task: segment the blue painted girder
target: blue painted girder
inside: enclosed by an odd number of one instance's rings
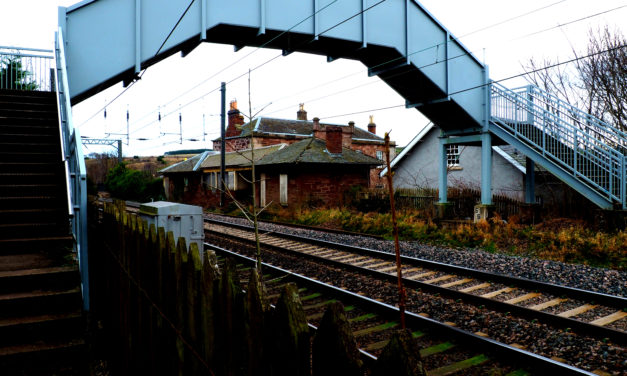
[[[59,24],[66,38],[66,55],[72,102],[77,103],[120,81],[130,81],[143,69],[179,51],[190,52],[201,40],[237,46],[261,46],[283,50],[286,54],[295,51],[329,56],[330,60],[339,58],[358,59],[368,67],[371,75],[377,75],[404,98],[410,107],[415,107],[443,129],[487,127],[486,87],[480,86],[487,82],[487,69],[433,17],[415,0],[195,0],[170,37],[163,43],[189,4],[188,0],[88,0],[71,7],[59,9]]]

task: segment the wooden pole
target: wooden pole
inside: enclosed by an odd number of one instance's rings
[[[390,140],[389,133],[385,133],[385,150],[387,170],[386,178],[387,177],[390,202],[390,208],[392,216],[393,227],[393,231],[395,243],[396,264],[399,295],[399,309],[401,326],[402,330],[406,328],[405,317],[406,293],[402,281],[402,267],[400,254],[400,250],[397,221],[395,207],[393,181],[390,160]]]

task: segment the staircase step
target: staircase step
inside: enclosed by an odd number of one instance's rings
[[[11,132],[7,132],[0,134],[3,143],[24,144],[59,144],[59,139],[58,135],[54,134],[34,134],[26,133],[22,131],[22,133]]]
[[[34,91],[12,90],[2,89],[0,92],[0,102],[7,101],[13,102],[17,101],[29,103],[47,103],[56,102],[56,92],[38,91]]]
[[[24,184],[21,182],[19,182],[23,184],[3,184],[4,182],[0,176],[0,195],[12,196],[29,195],[37,195],[56,196],[64,193],[63,187],[60,187],[59,184]],[[56,178],[51,180],[57,180]]]
[[[19,110],[26,110],[47,111],[57,112],[56,102],[48,101],[32,101],[26,102],[17,97],[13,97],[4,99],[0,98],[0,110],[10,109]]]
[[[57,119],[57,113],[56,108],[50,109],[33,108],[29,105],[26,109],[4,108],[0,107],[0,117],[17,118],[25,118],[48,119]]]
[[[80,309],[81,305],[81,299],[80,288],[78,287],[72,289],[56,291],[57,290],[47,291],[38,290],[5,294],[0,294],[0,318],[7,318],[45,314],[61,313],[70,310]]]
[[[0,124],[0,135],[9,134],[18,134],[22,133],[34,135],[53,135],[58,136],[59,132],[58,124],[55,122],[48,122],[43,124],[31,124],[33,125],[25,124]]]
[[[25,117],[5,116],[0,116],[0,126],[33,126],[48,127],[58,129],[58,120],[56,117],[52,118]]]
[[[73,265],[77,263],[73,259],[67,260],[67,253],[60,255],[50,254],[43,251],[30,253],[25,252],[7,255],[0,255],[0,273],[9,272],[13,272],[31,269],[37,270],[55,268],[61,267],[66,268],[66,267],[71,268],[74,266],[66,266],[68,263]]]
[[[66,207],[64,210],[58,209],[51,209],[36,208],[32,209],[0,209],[0,224],[23,223],[54,222],[60,223],[63,222],[67,222],[68,218],[68,211]]]
[[[24,173],[37,173],[55,171],[53,170],[62,168],[61,162],[6,162],[0,161],[0,175],[4,173],[13,173],[17,172]]]
[[[58,340],[64,339],[68,340],[81,336],[83,329],[81,310],[75,310],[69,312],[12,318],[4,319],[0,319],[0,347],[20,345],[41,341]]]
[[[36,237],[7,239],[0,239],[0,256],[5,255],[14,255],[17,253],[27,254],[28,253],[44,252],[56,255],[60,254],[63,255],[70,253],[72,248],[73,236],[53,236],[51,237]]]
[[[42,143],[34,142],[15,143],[9,142],[5,142],[5,140],[0,140],[0,150],[3,150],[5,152],[12,152],[18,154],[25,152],[33,151],[44,152],[60,152],[59,142],[40,142]]]
[[[42,375],[40,376],[57,375],[76,376],[89,374],[86,358],[87,358],[87,347],[84,340],[80,339],[71,339],[71,340],[48,342],[41,341],[36,343],[4,347],[0,349],[0,367],[3,371],[3,375],[27,376]]]
[[[0,224],[0,239],[27,237],[35,235],[40,237],[43,236],[52,236],[65,235],[70,232],[70,224],[69,221],[64,223],[50,222],[28,223],[18,223]]]
[[[32,195],[26,196],[8,196],[0,197],[0,209],[33,209],[37,208],[56,209],[61,209],[67,206],[67,200],[64,195],[58,194],[59,195],[37,196]]]

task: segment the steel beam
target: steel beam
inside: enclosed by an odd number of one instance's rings
[[[481,203],[484,205],[492,205],[492,188],[491,184],[492,176],[492,148],[491,135],[488,131],[481,134],[482,147],[481,152]]]
[[[447,202],[447,160],[446,145],[447,137],[440,137],[438,147],[439,145],[439,154],[440,158],[439,163],[438,185],[439,189],[439,203],[443,204]]]

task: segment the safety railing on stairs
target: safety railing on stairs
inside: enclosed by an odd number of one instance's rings
[[[614,204],[621,204],[625,208],[626,163],[625,150],[627,143],[625,133],[591,116],[556,98],[534,86],[530,86],[512,90],[496,83],[491,83],[491,120],[496,123],[503,129],[572,176],[594,190],[606,200]]]
[[[55,91],[54,59],[52,50],[36,49],[17,47],[0,46],[0,89],[9,90],[34,91]]]
[[[61,27],[59,28],[55,40],[56,75],[60,126],[63,149],[63,159],[65,163],[68,183],[68,194],[72,223],[72,230],[74,238],[74,245],[78,258],[81,277],[81,282],[83,301],[83,309],[88,312],[90,303],[89,294],[88,254],[87,235],[87,201],[86,170],[79,131],[73,127],[72,113],[63,38]]]

